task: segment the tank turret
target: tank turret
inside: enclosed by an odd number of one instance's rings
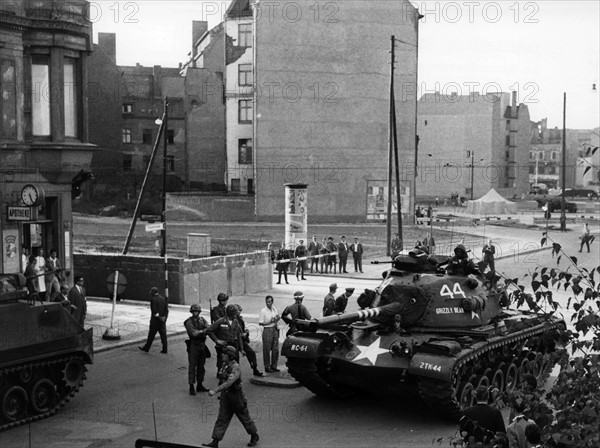
[[[457,418],[462,409],[472,404],[472,391],[480,385],[493,386],[504,392],[514,389],[523,375],[530,373],[540,382],[548,376],[554,364],[553,356],[565,324],[561,319],[544,314],[509,309],[506,291],[483,275],[450,275],[441,267],[448,258],[418,258],[413,255],[401,254],[383,274],[383,280],[377,288],[360,295],[358,302],[364,310],[298,322],[297,331],[285,339],[282,349],[290,374],[318,396],[347,397],[357,390],[404,396],[417,389],[424,402],[446,417]]]
[[[81,387],[85,378],[86,365],[93,362],[93,344],[92,329],[85,330],[71,315],[71,311],[60,303],[38,302],[34,303],[27,300],[29,295],[24,288],[25,278],[20,274],[0,274],[0,430],[2,430],[52,415]]]

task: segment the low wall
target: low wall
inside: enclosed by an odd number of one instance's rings
[[[169,303],[184,304],[201,303],[207,306],[209,297],[215,299],[219,292],[226,292],[233,296],[264,291],[272,288],[272,266],[267,250],[247,253],[194,259],[168,258]],[[107,277],[117,269],[127,280],[126,290],[119,296],[123,299],[145,301],[149,300],[148,290],[156,285],[163,294],[164,290],[164,260],[157,256],[74,254],[75,274],[84,276],[87,296],[110,297],[106,282]]]
[[[168,220],[176,220],[183,221],[187,220],[221,222],[236,221],[254,221],[254,195],[205,195],[193,192],[179,192],[167,194],[167,214]]]

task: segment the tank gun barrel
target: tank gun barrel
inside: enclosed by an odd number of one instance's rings
[[[345,324],[365,320],[369,318],[375,317],[383,313],[388,314],[395,314],[400,311],[401,305],[400,303],[392,303],[379,307],[371,308],[354,312],[339,314],[307,320],[297,320],[296,323],[297,327],[301,328],[306,328],[310,331],[314,331],[323,326],[334,324]]]

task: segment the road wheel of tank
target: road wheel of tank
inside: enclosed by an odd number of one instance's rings
[[[73,359],[68,361],[63,369],[63,379],[66,385],[73,388],[76,388],[80,386],[84,378],[85,371],[85,367],[82,361],[78,359]]]
[[[523,381],[524,376],[529,373],[529,361],[527,358],[521,357],[516,362],[518,373],[518,375],[517,384]]]
[[[476,376],[472,383],[475,388],[475,389],[479,387],[486,387],[486,388],[490,386],[490,382],[489,378],[485,375],[480,375]]]
[[[33,370],[30,365],[19,370],[19,379],[22,383],[26,384],[30,382],[32,380],[33,376]]]
[[[2,394],[1,403],[1,413],[5,420],[12,422],[22,419],[26,416],[28,405],[28,399],[27,392],[20,386],[13,386],[6,389],[6,391]]]
[[[31,406],[34,411],[39,414],[51,410],[55,403],[56,399],[56,389],[54,384],[48,379],[44,378],[37,381],[33,386],[31,390]]]
[[[505,388],[506,392],[510,392],[514,391],[517,386],[518,382],[518,371],[517,366],[513,363],[509,363],[503,367],[502,371],[504,375],[505,384]]]
[[[471,382],[462,382],[458,387],[456,395],[456,399],[458,403],[461,410],[464,410],[473,405],[475,401],[474,393],[475,387]]]
[[[503,370],[505,363],[502,362],[497,364],[491,374],[490,383],[491,386],[498,389],[500,391],[504,391],[505,387],[505,378]]]

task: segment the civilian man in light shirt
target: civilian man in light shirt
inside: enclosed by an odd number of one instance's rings
[[[265,299],[266,307],[260,310],[259,319],[259,324],[263,329],[262,335],[263,355],[264,366],[267,373],[272,373],[281,371],[277,367],[279,352],[279,335],[278,322],[281,318],[273,304],[275,299],[270,295],[267,295]]]

